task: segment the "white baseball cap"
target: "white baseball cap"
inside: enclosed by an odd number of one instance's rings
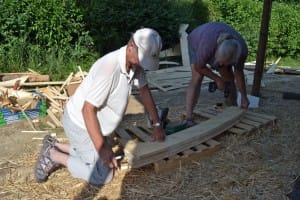
[[[150,28],[143,28],[138,30],[133,34],[133,38],[134,42],[138,48],[138,56],[140,64],[145,70],[157,70],[159,67],[159,59],[160,51],[162,47],[162,43],[160,35],[154,30]]]

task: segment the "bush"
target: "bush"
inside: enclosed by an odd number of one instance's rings
[[[53,75],[54,79],[61,78],[70,71],[74,62],[79,62],[94,56],[89,53],[88,49],[92,49],[93,45],[93,41],[86,30],[81,11],[76,5],[74,1],[62,1],[56,0],[46,1],[38,0],[39,1],[26,0],[20,1],[14,0],[1,1],[0,8],[0,35],[1,55],[0,59],[4,65],[4,69],[9,72],[18,71],[25,71],[29,67],[35,69],[41,73],[46,72]],[[57,66],[52,65],[57,64]]]
[[[25,0],[21,1],[13,0],[0,0],[0,55],[1,71],[11,72],[24,71],[29,67],[41,73],[48,73],[55,80],[66,78],[71,71],[77,71],[77,65],[81,66],[84,70],[88,70],[97,57],[125,45],[133,32],[142,27],[150,27],[156,29],[163,38],[163,49],[172,47],[179,42],[178,28],[181,23],[189,24],[188,32],[197,26],[209,21],[222,21],[231,25],[243,35],[249,47],[249,54],[248,59],[254,60],[256,56],[262,12],[262,0],[202,0],[153,0],[149,1],[131,0],[103,0],[99,1],[93,0],[50,0],[46,1],[40,0]],[[273,2],[268,42],[267,55],[271,57],[285,56],[295,59],[299,55],[300,41],[300,36],[297,32],[300,28],[298,11],[300,7],[296,0],[278,0]]]
[[[300,3],[283,3],[273,2],[269,32],[268,50],[268,54],[277,57],[281,56],[284,57],[291,57],[295,59],[299,58],[300,50],[300,36],[299,34],[300,26],[299,22],[300,18],[300,12],[299,14],[300,7]]]
[[[256,60],[256,52],[258,47],[259,35],[262,13],[262,1],[258,0],[246,0],[242,1],[236,0],[206,0],[206,2],[210,11],[210,20],[217,21],[222,21],[233,26],[236,30],[240,32],[248,44],[249,52],[248,60]],[[300,35],[296,33],[300,28],[299,22],[300,16],[299,12],[300,6],[296,1],[286,1],[273,1],[271,17],[269,28],[267,48],[267,56],[272,57],[287,56],[296,59],[299,54],[300,42]]]
[[[187,7],[191,4],[183,3],[187,1],[150,0],[152,1],[128,0],[102,0],[100,1],[91,1],[88,3],[81,3],[82,8],[86,13],[85,20],[89,30],[96,44],[98,51],[103,54],[120,47],[126,44],[130,37],[132,32],[142,27],[148,27],[156,29],[159,32],[163,39],[164,48],[167,48],[177,43],[178,43],[178,29],[180,23],[188,21],[190,16]]]

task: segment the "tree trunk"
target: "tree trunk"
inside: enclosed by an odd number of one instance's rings
[[[251,94],[254,96],[260,96],[260,92],[261,80],[263,75],[265,58],[266,52],[266,48],[268,36],[268,30],[270,18],[271,14],[272,0],[264,0],[263,7],[262,19],[261,24],[259,41],[256,59],[256,64],[254,76],[254,80]]]

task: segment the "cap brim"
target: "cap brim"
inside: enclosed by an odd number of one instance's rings
[[[146,70],[151,70],[149,71],[158,70],[159,68],[159,57],[155,57],[151,56],[151,57],[143,55],[142,54],[141,52],[138,52],[139,60],[141,66]]]

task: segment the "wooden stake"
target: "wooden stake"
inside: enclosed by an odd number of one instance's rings
[[[73,74],[73,72],[71,72],[66,80],[61,87],[59,91],[59,92],[62,91],[65,86],[66,85],[71,81]]]

